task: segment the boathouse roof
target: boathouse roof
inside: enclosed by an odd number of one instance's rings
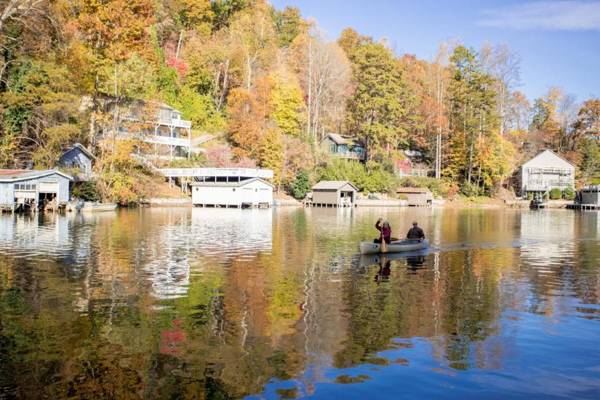
[[[204,182],[195,182],[191,184],[191,186],[206,187],[241,187],[253,182],[257,181],[265,184],[271,187],[275,187],[271,183],[263,179],[259,178],[246,179],[246,180],[226,182],[212,182],[208,181]]]
[[[548,149],[542,151],[532,158],[523,164],[522,167],[537,166],[548,166],[552,167],[557,166],[567,168],[571,168],[575,169],[575,166],[570,162],[553,151]]]
[[[349,186],[356,191],[358,191],[358,188],[351,183],[347,181],[321,181],[312,187],[312,190],[339,190],[343,188],[347,185]]]
[[[50,175],[57,174],[67,179],[72,180],[74,179],[70,176],[57,170],[34,170],[12,169],[0,169],[0,183],[7,183],[25,180],[34,179],[45,177]]]

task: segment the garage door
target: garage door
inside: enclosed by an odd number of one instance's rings
[[[58,193],[59,188],[57,182],[41,182],[39,185],[39,192],[42,193]]]

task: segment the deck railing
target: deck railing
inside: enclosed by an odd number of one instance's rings
[[[163,168],[158,171],[167,177],[205,177],[209,178],[228,177],[254,178],[271,179],[273,178],[273,171],[266,169],[244,168]]]

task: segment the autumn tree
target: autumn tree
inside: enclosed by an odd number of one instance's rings
[[[241,158],[246,157],[250,157],[254,159],[259,159],[264,136],[268,129],[269,117],[271,113],[271,97],[274,84],[273,79],[268,77],[258,80],[255,90],[251,91],[241,88],[237,88],[232,90],[228,98],[228,110],[229,122],[228,126],[229,138],[234,147],[233,151],[236,157]]]
[[[502,137],[507,130],[508,120],[507,115],[513,89],[520,83],[520,57],[505,44],[494,46],[486,42],[480,51],[480,56],[482,65],[485,72],[494,78],[494,89],[496,93],[497,114],[499,119],[499,132]]]
[[[296,37],[306,30],[307,24],[302,17],[299,9],[295,7],[286,7],[284,10],[280,11],[273,9],[273,18],[276,36],[277,36],[278,47],[286,47],[290,46]]]
[[[576,122],[573,127],[573,134],[571,138],[573,149],[579,153],[581,157],[581,162],[579,166],[584,183],[593,184],[600,184],[600,146],[597,144],[600,137],[600,99],[591,99],[584,102],[578,113]]]
[[[463,46],[457,46],[450,59],[452,66],[453,73],[449,88],[451,143],[449,162],[444,172],[449,176],[463,182],[463,191],[468,194],[477,194],[481,188],[489,190],[492,184],[500,182],[503,177],[500,171],[490,170],[490,179],[485,179],[486,167],[485,161],[489,160],[491,155],[505,153],[502,149],[506,142],[495,137],[498,133],[497,128],[498,120],[496,112],[496,93],[494,89],[494,78],[487,74],[484,70],[476,52]]]
[[[346,54],[349,59],[353,60],[356,51],[361,47],[368,44],[372,44],[374,42],[372,38],[368,36],[361,35],[352,28],[345,28],[341,33],[337,41],[338,44],[341,48]]]
[[[345,54],[336,43],[326,41],[323,36],[317,29],[313,28],[305,34],[298,37],[292,47],[292,58],[290,62],[297,73],[306,99],[306,107],[305,130],[307,138],[315,143],[321,139],[325,131],[340,132],[345,116],[346,101],[349,93],[351,71],[349,62]]]
[[[407,127],[404,121],[410,96],[400,70],[393,55],[389,49],[380,44],[366,44],[358,49],[354,56],[353,75],[354,95],[349,99],[348,108],[347,125],[351,131],[363,140],[366,144],[369,159],[383,152],[389,152],[395,149],[401,144],[407,144]]]
[[[232,39],[232,43],[238,54],[236,59],[240,69],[243,71],[243,85],[248,92],[252,89],[254,81],[261,69],[267,69],[270,63],[272,62],[275,49],[275,35],[273,23],[269,6],[259,2],[259,4],[239,12],[235,16],[232,20],[228,29]]]
[[[286,79],[276,78],[271,97],[271,103],[272,111],[271,116],[276,125],[280,128],[283,133],[294,136],[300,136],[302,132],[304,116],[304,108],[305,108],[302,91],[297,83],[291,77]]]
[[[283,154],[284,146],[282,136],[280,132],[277,128],[270,128],[265,134],[260,143],[259,156],[260,165],[261,167],[273,170],[274,174],[274,183],[278,189],[282,183],[282,170],[284,166],[284,159]]]
[[[532,118],[530,128],[530,137],[535,146],[539,148],[550,148],[561,153],[564,149],[564,145],[571,126],[574,121],[576,111],[574,105],[574,99],[564,93],[563,89],[556,87],[551,87],[545,95],[539,98],[535,99],[532,110]]]

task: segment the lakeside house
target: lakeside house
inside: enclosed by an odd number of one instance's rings
[[[60,167],[69,169],[73,174],[73,178],[78,181],[85,181],[91,179],[92,175],[92,167],[96,157],[80,143],[76,143],[65,151],[63,153],[56,164]]]
[[[151,145],[151,149],[143,156],[157,160],[171,160],[179,158],[186,158],[202,151],[200,145],[212,139],[213,135],[205,135],[192,139],[192,122],[182,118],[182,112],[166,104],[162,103],[136,101],[124,107],[118,114],[118,125],[116,135],[117,139],[138,139]]]
[[[265,180],[257,178],[220,181],[214,180],[195,182],[191,184],[192,194],[192,204],[196,206],[209,207],[262,208],[270,208],[273,202],[273,185]]]
[[[406,199],[408,206],[428,206],[432,205],[433,201],[433,195],[430,190],[426,188],[410,187],[401,187],[396,190],[397,195],[401,198]]]
[[[355,138],[334,133],[328,133],[321,141],[320,145],[323,150],[327,152],[333,157],[364,162],[366,159],[366,150],[364,144]]]
[[[404,150],[403,152],[405,157],[403,160],[394,160],[394,167],[396,174],[400,177],[425,177],[429,176],[431,171],[427,165],[424,154],[422,152],[415,150]]]
[[[550,150],[544,150],[533,158],[522,165],[519,172],[519,188],[521,196],[525,197],[529,194],[545,194],[554,188],[562,190],[574,187],[575,173],[575,166],[566,160]]]
[[[2,169],[0,172],[0,209],[11,211],[49,207],[56,209],[65,206],[70,198],[70,183],[74,178],[57,170],[12,170]]]
[[[353,184],[347,181],[321,181],[312,187],[312,196],[310,201],[310,205],[324,207],[353,207],[356,205],[356,201],[358,190]]]

